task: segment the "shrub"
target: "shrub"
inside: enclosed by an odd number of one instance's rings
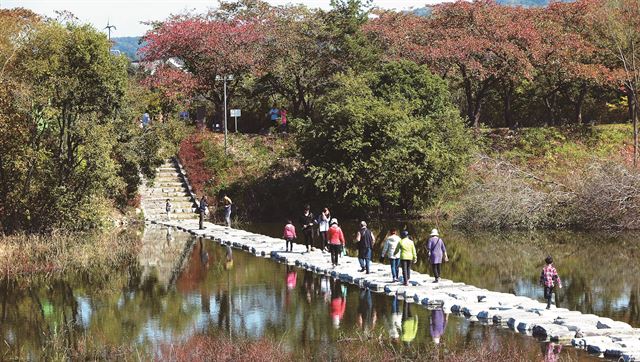
[[[360,76],[342,75],[335,79],[337,86],[324,99],[319,108],[321,116],[309,123],[300,131],[299,148],[307,168],[306,175],[316,188],[348,209],[390,213],[403,212],[415,212],[432,202],[442,190],[460,184],[472,149],[471,139],[458,112],[450,102],[446,83],[422,67],[409,63],[390,65],[378,72]],[[416,83],[421,87],[411,92]]]

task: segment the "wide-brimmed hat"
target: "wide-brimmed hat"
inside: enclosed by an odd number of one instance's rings
[[[338,224],[338,222],[337,218],[332,218],[330,221],[330,225]]]
[[[430,236],[439,236],[438,230],[434,228],[435,229],[432,229]]]

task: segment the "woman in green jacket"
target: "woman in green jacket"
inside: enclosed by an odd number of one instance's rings
[[[408,285],[410,278],[411,264],[417,262],[417,254],[414,242],[409,238],[409,232],[405,230],[401,232],[401,238],[396,249],[395,254],[400,253],[401,264],[403,275],[403,285]]]

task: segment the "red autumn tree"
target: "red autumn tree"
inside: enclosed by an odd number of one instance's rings
[[[490,90],[501,88],[505,93],[505,117],[510,118],[510,103],[516,85],[524,79],[532,79],[534,72],[534,60],[539,56],[541,40],[530,13],[525,8],[500,6],[493,0],[480,0],[471,2],[460,1],[433,6],[433,14],[428,18],[421,18],[414,15],[385,13],[366,28],[375,34],[392,57],[404,57],[422,64],[427,64],[442,76],[461,83],[465,98],[465,111],[469,123],[475,127],[479,126],[482,104]]]
[[[556,114],[558,94],[562,94],[574,105],[574,122],[582,123],[583,106],[589,90],[595,87],[604,85],[610,77],[610,73],[604,62],[602,51],[593,40],[593,30],[592,23],[589,19],[590,15],[598,5],[598,1],[588,0],[581,0],[576,2],[566,3],[559,2],[550,4],[546,9],[535,10],[536,23],[543,39],[541,55],[536,65],[537,69],[535,85],[538,89],[547,111],[547,120],[555,125],[559,120]]]
[[[145,35],[144,40],[146,44],[141,50],[142,59],[147,62],[165,62],[174,57],[183,63],[182,70],[186,73],[178,86],[190,90],[192,94],[202,96],[214,103],[220,116],[223,103],[223,76],[234,76],[229,83],[228,96],[232,96],[236,84],[241,81],[242,77],[251,71],[259,58],[259,43],[262,37],[259,23],[240,17],[234,17],[226,13],[213,11],[203,15],[193,14],[174,16],[159,24]],[[166,89],[176,87],[176,75],[174,71],[169,78],[166,71],[153,73],[151,82]]]

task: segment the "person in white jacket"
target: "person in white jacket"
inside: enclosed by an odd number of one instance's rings
[[[382,257],[389,258],[393,282],[399,281],[399,271],[400,261],[399,254],[396,254],[396,249],[401,238],[397,235],[397,231],[394,227],[390,230],[390,234],[385,241],[382,252]]]

